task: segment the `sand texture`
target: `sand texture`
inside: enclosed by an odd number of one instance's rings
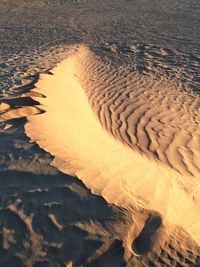
[[[7,103],[2,103],[3,113],[0,118],[5,122],[26,116],[29,122],[25,124],[25,133],[42,148],[55,157],[51,164],[66,174],[78,177],[95,194],[102,196],[108,202],[126,210],[128,220],[126,232],[121,238],[127,255],[146,256],[151,251],[160,249],[176,233],[176,240],[184,239],[183,234],[190,236],[189,241],[185,238],[186,245],[191,246],[193,251],[198,251],[200,240],[199,209],[199,180],[200,176],[198,159],[200,155],[199,97],[184,90],[175,79],[169,81],[163,78],[158,80],[149,75],[145,76],[137,71],[132,71],[129,65],[116,68],[110,63],[103,60],[84,45],[78,45],[70,48],[66,59],[48,73],[41,74],[35,88],[25,93],[19,98],[22,104],[26,104],[26,97],[32,97],[32,105],[11,109]],[[54,215],[48,216],[58,229],[62,229],[62,225],[57,222]],[[187,213],[189,220],[184,220]]]
[[[86,47],[80,46],[62,63],[56,68],[51,71],[53,75],[49,74],[42,75],[34,91],[46,96],[40,102],[40,107],[44,109],[45,113],[32,117],[28,117],[28,123],[25,127],[26,134],[54,157],[53,165],[64,172],[78,177],[96,194],[102,195],[108,202],[127,208],[132,204],[158,211],[171,222],[183,227],[199,244],[200,240],[200,205],[198,197],[200,192],[200,112],[200,99],[189,95],[174,83],[166,80],[155,81],[150,77],[143,78],[138,72],[130,72],[129,68],[113,69],[108,64],[102,62]],[[190,220],[186,222],[184,218],[186,213],[190,213]],[[107,131],[120,142],[113,140],[103,129]],[[21,113],[19,108],[16,113]],[[96,121],[92,109],[96,117]]]
[[[163,1],[93,0],[70,1],[66,0],[37,0],[33,1],[15,0],[0,2],[1,67],[0,92],[0,266],[7,267],[55,267],[166,267],[200,267],[200,86],[200,46],[199,23],[200,8],[198,0]]]

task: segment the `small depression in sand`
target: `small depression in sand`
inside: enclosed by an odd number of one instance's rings
[[[149,252],[153,246],[153,244],[156,239],[156,235],[158,232],[158,231],[162,224],[162,217],[156,214],[151,214],[147,220],[146,221],[144,226],[138,236],[133,240],[132,247],[132,252],[139,256],[145,254]]]
[[[199,111],[200,101],[198,96],[194,97],[184,90],[175,82],[169,82],[165,79],[156,80],[132,70],[127,66],[116,67],[97,56],[86,45],[71,46],[68,57],[56,67],[46,74],[41,74],[36,86],[29,94],[34,102],[34,106],[13,110],[9,110],[9,105],[2,105],[1,110],[5,110],[2,120],[8,120],[13,118],[27,116],[28,121],[25,126],[25,131],[29,138],[55,157],[51,164],[65,173],[78,177],[94,193],[102,196],[109,202],[130,211],[137,222],[130,230],[128,236],[124,237],[124,244],[136,255],[143,255],[164,238],[163,229],[169,234],[175,226],[185,230],[196,243],[200,244],[200,143],[200,116]],[[137,220],[137,210],[144,210],[149,212]]]

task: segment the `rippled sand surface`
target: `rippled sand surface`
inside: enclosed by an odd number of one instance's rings
[[[2,64],[0,107],[0,171],[0,238],[0,265],[5,266],[179,266],[200,266],[200,131],[200,115],[199,76],[200,63],[199,46],[199,27],[198,16],[200,7],[198,1],[129,1],[124,0],[116,1],[41,1],[13,1],[8,2],[2,0],[1,7]]]

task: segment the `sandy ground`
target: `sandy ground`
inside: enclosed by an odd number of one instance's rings
[[[147,84],[152,89],[151,82],[164,81],[156,103],[159,112],[164,109],[159,106],[164,96],[167,103],[174,111],[180,103],[185,112],[175,112],[175,125],[183,128],[195,136],[195,141],[191,147],[195,152],[192,157],[194,163],[185,160],[186,166],[190,166],[189,171],[181,161],[177,161],[177,157],[173,149],[170,165],[178,170],[184,182],[183,191],[189,191],[194,177],[197,190],[199,183],[199,117],[200,53],[199,45],[200,39],[199,26],[200,8],[199,1],[170,1],[155,0],[127,1],[129,0],[91,1],[40,0],[30,1],[14,0],[0,2],[1,75],[0,108],[1,112],[0,139],[0,266],[100,266],[200,266],[199,225],[193,230],[195,215],[193,205],[186,207],[185,197],[180,201],[183,208],[181,216],[177,216],[180,206],[175,203],[165,222],[165,211],[161,208],[163,197],[158,200],[158,205],[134,207],[130,209],[119,201],[113,201],[108,193],[102,194],[106,199],[93,194],[76,178],[60,172],[50,164],[53,158],[25,135],[24,128],[27,122],[26,116],[39,113],[45,108],[38,105],[43,92],[47,96],[46,85],[33,100],[31,91],[41,72],[46,72],[46,76],[51,76],[49,70],[67,57],[71,45],[86,46],[102,63],[106,70],[95,68],[96,58],[91,64],[82,59],[79,65],[85,73],[76,72],[82,85],[95,91],[94,84],[103,91],[107,87],[100,84],[127,89],[127,77],[132,79],[130,73],[137,73],[137,90],[142,94],[149,98],[153,93],[149,89],[142,91]],[[104,128],[112,134],[115,132],[119,140],[130,145],[130,140],[108,127],[103,112],[99,119]],[[84,182],[94,193],[102,195],[101,181],[91,185],[92,173],[89,180],[83,178]],[[37,132],[45,133],[45,141],[55,137],[50,131],[45,132],[45,125],[41,123]],[[145,137],[136,145],[151,157],[147,151]],[[98,112],[98,93],[90,101],[91,105],[96,107]],[[166,166],[166,158],[162,158],[162,148],[157,158]],[[199,190],[195,196],[195,207],[199,205]],[[119,81],[110,78],[113,72],[118,73]],[[166,191],[165,200],[171,196],[171,191]],[[80,130],[77,127],[74,136],[78,136]],[[59,85],[56,93],[60,102]],[[186,142],[184,137],[180,145],[185,146]],[[48,112],[32,117],[39,118]],[[46,150],[55,155],[47,145]],[[59,161],[56,166],[63,171]],[[31,138],[39,143],[39,137]],[[182,155],[188,155],[183,148]],[[86,78],[90,76],[90,84]],[[148,193],[151,201],[153,197]]]

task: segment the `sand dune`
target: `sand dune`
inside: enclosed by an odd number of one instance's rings
[[[31,96],[33,100],[40,104],[36,106],[7,110],[7,106],[3,104],[3,113],[0,120],[5,121],[13,118],[27,116],[28,122],[25,126],[26,134],[41,147],[50,153],[55,157],[52,164],[65,173],[79,177],[94,194],[102,195],[109,202],[126,209],[132,213],[133,220],[138,222],[132,226],[124,237],[124,245],[136,255],[146,254],[154,247],[161,244],[173,233],[177,226],[182,228],[200,245],[200,203],[198,197],[200,188],[199,181],[200,134],[199,97],[194,98],[182,89],[175,80],[169,83],[166,79],[157,80],[134,71],[130,71],[129,65],[117,68],[99,58],[84,45],[71,48],[68,57],[48,74],[41,74],[35,88],[23,97]],[[144,210],[144,216],[137,218],[138,210]],[[40,112],[45,109],[45,113]]]
[[[46,112],[37,116],[29,116],[25,129],[28,136],[55,157],[52,164],[64,172],[79,177],[94,193],[102,195],[109,202],[130,209],[143,208],[159,212],[161,217],[168,222],[182,226],[199,244],[200,240],[199,215],[200,206],[198,197],[199,189],[199,161],[200,153],[199,144],[200,138],[199,98],[194,99],[180,88],[175,82],[170,84],[164,79],[160,81],[153,80],[148,77],[142,77],[138,72],[130,72],[128,67],[117,69],[103,62],[85,46],[80,46],[72,49],[68,58],[52,71],[53,75],[42,74],[34,91],[47,96],[39,99],[41,106]],[[185,214],[189,214],[189,220],[185,220]]]
[[[199,175],[200,143],[199,139],[200,67],[200,0],[194,0],[54,0],[0,0],[0,198],[0,267],[65,267],[200,267],[199,220]],[[25,127],[32,140],[25,134]],[[53,162],[56,167],[49,165]]]

